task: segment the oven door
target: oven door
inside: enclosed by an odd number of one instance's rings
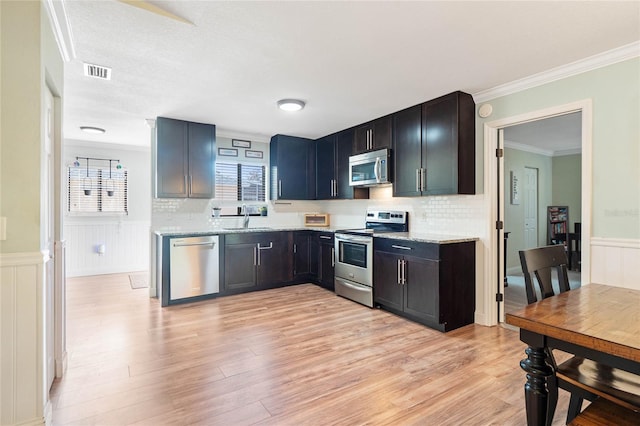
[[[343,234],[335,234],[335,251],[336,255],[335,272],[335,276],[359,283],[371,287],[373,280],[373,275],[372,271],[373,267],[373,239],[372,237]]]

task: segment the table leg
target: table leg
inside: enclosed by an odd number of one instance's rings
[[[530,347],[525,350],[527,357],[520,362],[521,367],[526,373],[527,381],[525,385],[525,399],[527,419],[528,426],[544,426],[551,423],[547,421],[548,392],[546,387],[547,377],[553,374],[553,370],[545,361],[546,355],[543,347]]]

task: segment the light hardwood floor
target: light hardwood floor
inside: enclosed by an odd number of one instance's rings
[[[368,309],[311,284],[220,298],[199,303],[161,308],[157,299],[148,298],[148,289],[131,290],[126,274],[68,279],[67,284],[68,371],[62,380],[56,380],[51,392],[54,425],[362,425],[524,425],[525,419],[523,386],[524,374],[518,365],[525,349],[516,332],[500,327],[469,326],[444,334],[377,309]],[[562,390],[554,424],[562,425],[569,397]]]

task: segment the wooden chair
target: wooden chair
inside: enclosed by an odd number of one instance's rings
[[[570,426],[601,426],[605,425],[626,426],[635,426],[640,425],[640,412],[631,410],[616,404],[604,398],[598,398],[593,402],[582,412],[571,421]]]
[[[557,403],[558,387],[571,393],[570,401],[566,423],[569,424],[580,413],[584,399],[593,401],[600,397],[621,406],[634,411],[638,411],[640,406],[640,377],[634,374],[607,366],[588,359],[575,356],[557,366],[551,348],[547,352],[547,361],[556,373],[548,379],[547,384],[549,392],[549,404],[547,424],[551,424]],[[568,260],[564,247],[560,245],[552,245],[519,252],[522,269],[524,274],[527,299],[529,305],[538,301],[533,282],[535,277],[539,287],[542,300],[555,295],[552,283],[551,269],[556,267],[558,280],[558,288],[561,293],[570,290],[567,269]]]

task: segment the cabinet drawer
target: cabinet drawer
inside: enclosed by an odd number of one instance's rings
[[[286,237],[286,233],[276,232],[246,232],[248,233],[226,234],[225,237],[225,245],[237,244],[260,243],[263,245],[267,245],[271,242],[279,242],[283,241]]]
[[[374,238],[374,250],[387,252],[405,256],[411,256],[428,259],[439,260],[440,258],[440,245],[438,244],[420,242],[404,240],[400,240],[377,237],[378,238]]]

